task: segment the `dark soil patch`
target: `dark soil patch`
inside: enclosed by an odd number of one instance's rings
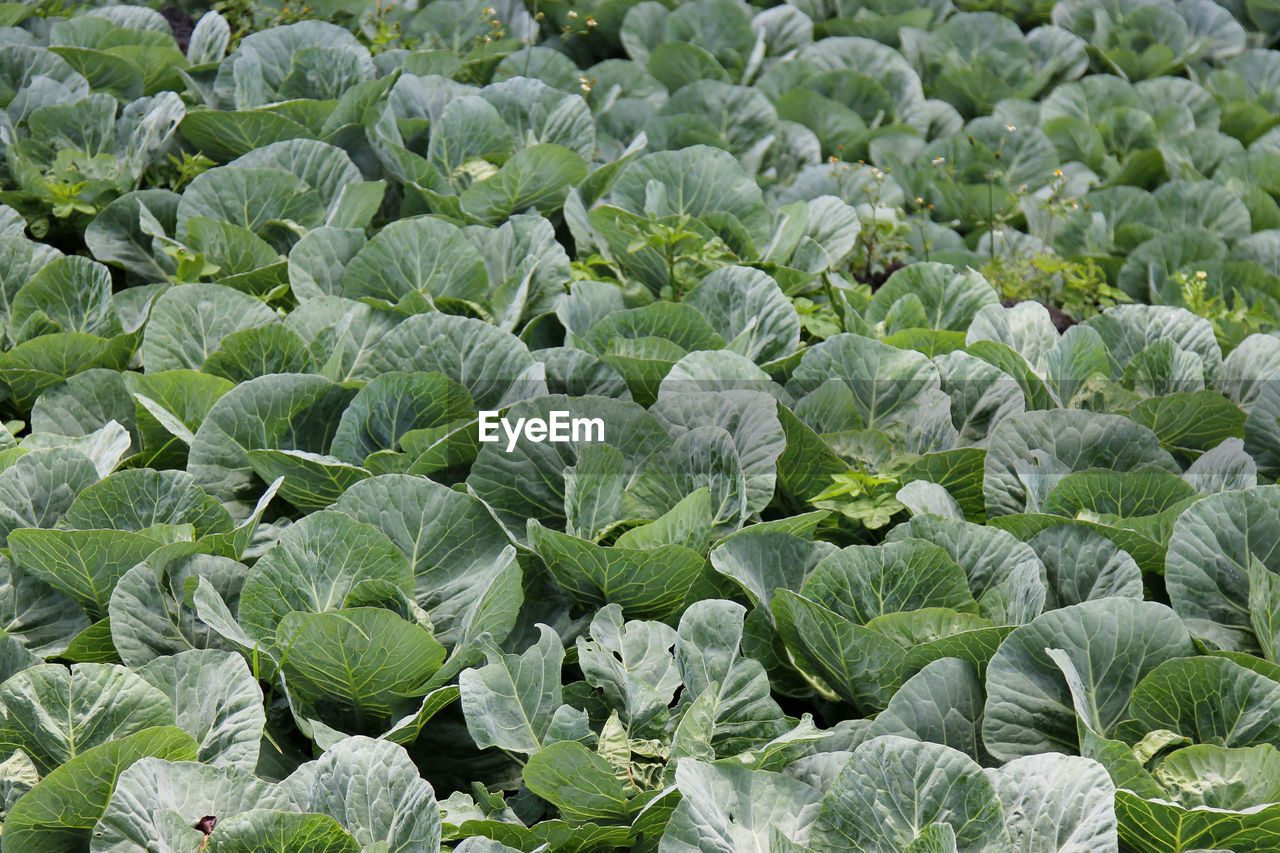
[[[159,11],[169,24],[174,37],[180,50],[185,54],[189,44],[190,38],[196,23],[188,13],[174,6],[166,5]]]
[[[855,277],[861,282],[869,285],[873,292],[879,289],[888,279],[893,274],[907,265],[898,261],[886,267],[880,271],[872,272],[868,274],[859,274],[855,273]]]
[[[1048,303],[1040,302],[1049,312],[1050,318],[1059,332],[1062,333],[1072,326],[1077,325],[1077,321],[1072,317],[1057,307]],[[1012,307],[1021,301],[1009,299],[1002,302],[1003,307]]]

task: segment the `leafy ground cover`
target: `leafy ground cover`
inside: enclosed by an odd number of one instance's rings
[[[1280,123],[1279,7],[1273,2],[795,0],[790,4],[440,0],[413,6],[219,4],[216,10],[42,3],[0,3],[0,535],[0,842],[7,853],[533,851],[1276,851],[1280,846]],[[603,424],[601,440],[481,442],[481,412],[517,422],[566,413]]]

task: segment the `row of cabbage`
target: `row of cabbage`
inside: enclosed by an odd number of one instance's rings
[[[598,207],[624,164],[638,153],[708,145],[729,152],[765,194],[748,200],[711,180],[716,160],[699,160],[694,173],[710,188],[700,197],[646,201],[634,192],[619,207],[644,219],[687,212],[704,238],[719,238],[722,256],[742,263],[788,263],[776,252],[787,205],[828,195],[910,220],[910,256],[966,264],[998,254],[1047,251],[1097,261],[1113,284],[1138,301],[1183,305],[1178,275],[1205,272],[1212,295],[1279,313],[1280,147],[1274,126],[1280,53],[1256,46],[1229,8],[1208,2],[1058,3],[1049,21],[1027,31],[996,13],[936,8],[927,26],[895,30],[887,44],[864,35],[826,35],[823,10],[783,6],[759,10],[727,0],[699,0],[670,9],[653,1],[600,10],[599,25],[571,30],[591,10],[555,9],[572,33],[562,45],[543,45],[539,19],[519,6],[478,7],[449,0],[401,16],[417,48],[371,51],[340,26],[312,20],[253,33],[226,54],[233,33],[220,15],[206,16],[180,54],[163,17],[142,7],[98,7],[66,20],[35,17],[19,6],[0,35],[8,203],[58,246],[75,242],[93,217],[99,221],[94,257],[125,268],[143,284],[173,278],[178,251],[203,254],[216,271],[184,270],[204,279],[248,275],[234,285],[263,296],[284,279],[279,262],[306,231],[430,213],[461,226],[498,224],[531,207],[553,216],[564,206],[580,255],[596,253],[656,292],[669,283],[663,263],[635,261],[628,250],[650,226]],[[175,183],[169,159],[179,148],[252,168],[278,168],[255,153],[274,143],[305,138],[342,148],[356,169],[326,174],[310,199],[285,176],[237,190],[215,171],[202,188],[244,208],[213,236],[205,226],[188,233],[190,216],[218,219],[213,209],[173,215],[174,197],[148,201],[159,224],[137,225],[136,201],[112,201],[137,189]],[[157,258],[138,244],[160,240],[167,254]],[[351,189],[340,208],[335,195],[349,183],[371,184]],[[1045,207],[1049,199],[1073,201],[1066,210]],[[586,180],[567,201],[563,190]]]
[[[197,811],[226,818],[227,850],[278,823],[290,849],[315,849],[314,832],[406,849],[479,835],[519,848],[590,849],[644,842],[678,850],[753,839],[825,849],[894,849],[955,831],[959,849],[1043,849],[1048,836],[1116,850],[1116,828],[1133,850],[1189,849],[1186,838],[1262,851],[1273,839],[1279,606],[1273,533],[1280,518],[1276,471],[1280,343],[1257,334],[1224,358],[1209,323],[1179,308],[1121,305],[1060,335],[1039,304],[1003,307],[980,275],[925,263],[896,273],[857,316],[866,328],[802,346],[799,317],[772,276],[740,265],[714,271],[682,301],[628,308],[617,284],[578,282],[552,303],[565,345],[536,349],[491,323],[435,310],[402,318],[341,296],[317,294],[281,317],[241,291],[219,284],[183,284],[159,294],[140,333],[144,371],[89,368],[37,395],[28,433],[3,452],[8,680],[1,689],[13,800],[4,838],[15,849],[42,849],[70,822],[96,849],[133,850],[190,837]],[[400,780],[348,814],[292,791],[307,740],[358,777],[389,761]],[[481,444],[477,413],[495,408],[512,421],[564,411],[605,422],[604,442]],[[903,823],[866,819],[865,795],[899,803],[909,791],[921,810]],[[441,825],[422,829],[420,772],[448,791]],[[264,799],[227,765],[284,783],[278,802]],[[33,281],[51,280],[93,262],[55,257]],[[78,792],[84,774],[105,780],[86,805]],[[514,803],[467,784],[518,787]],[[752,804],[791,803],[744,825]],[[566,641],[579,674],[562,685]]]

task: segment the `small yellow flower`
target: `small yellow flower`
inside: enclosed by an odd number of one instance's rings
[[[568,19],[576,19],[578,16],[578,12],[575,10],[570,10],[567,14]]]
[[[1017,130],[1016,126],[1011,123],[1005,125],[1008,132],[1013,132]]]
[[[936,157],[931,161],[932,165],[936,166],[945,164],[946,161],[944,157]]]
[[[592,16],[588,16],[585,22],[587,27],[594,27],[598,24]]]
[[[1207,272],[1203,270],[1199,270],[1194,274],[1197,279],[1202,281],[1207,279]]]

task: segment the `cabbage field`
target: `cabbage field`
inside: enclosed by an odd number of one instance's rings
[[[1276,853],[1280,840],[1280,0],[627,0],[180,1],[155,7],[23,0],[0,4],[0,843],[4,853],[609,853],[841,853]]]

